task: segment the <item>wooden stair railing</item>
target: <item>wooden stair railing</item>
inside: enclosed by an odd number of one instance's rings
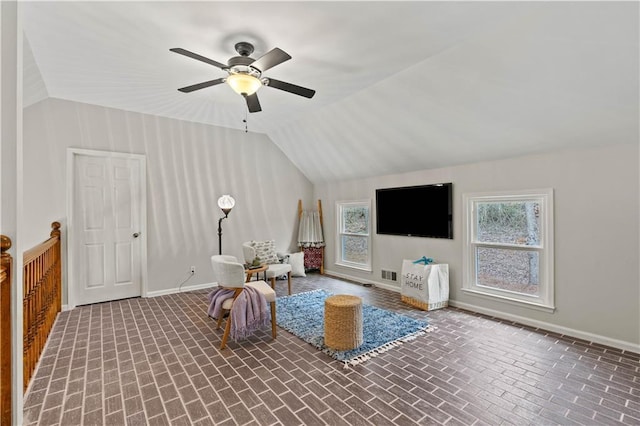
[[[23,266],[24,270],[23,295],[23,367],[24,391],[26,391],[35,368],[43,350],[58,313],[61,311],[61,259],[60,222],[53,222],[49,239],[25,252]]]
[[[12,267],[13,261],[11,255],[7,252],[11,247],[11,242],[10,238],[0,234],[0,425],[10,425],[12,420],[12,413],[11,409],[12,401],[11,397],[12,393],[11,349],[12,345],[11,332],[11,295]]]

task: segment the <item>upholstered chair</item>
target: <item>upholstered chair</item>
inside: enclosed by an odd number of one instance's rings
[[[268,268],[266,272],[266,279],[270,281],[272,289],[275,289],[275,281],[277,277],[286,275],[288,284],[288,294],[291,295],[291,276],[292,268],[290,264],[279,263],[277,256],[275,252],[275,247],[270,248],[272,253],[268,253],[265,255],[257,251],[257,247],[261,244],[265,244],[269,243],[273,246],[273,241],[257,242],[252,241],[243,243],[242,247],[245,262],[250,264],[258,255],[262,262],[268,264]]]
[[[246,287],[251,287],[265,296],[266,301],[270,304],[272,331],[272,335],[275,340],[276,336],[276,295],[274,290],[264,281],[257,281],[245,282],[246,274],[243,264],[239,263],[234,256],[226,255],[213,255],[211,260],[214,277],[220,288],[234,290],[233,296],[225,300],[222,304],[222,310],[218,316],[217,321],[217,329],[219,329],[225,314],[230,312],[237,298]],[[224,349],[231,330],[232,315],[228,314],[227,320],[221,344],[220,349]]]

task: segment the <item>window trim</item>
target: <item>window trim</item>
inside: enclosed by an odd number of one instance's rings
[[[370,272],[372,272],[372,235],[371,228],[372,224],[371,203],[371,199],[365,199],[361,200],[341,201],[336,201],[336,255],[335,265]],[[367,263],[365,264],[343,261],[342,244],[342,235],[352,235],[366,237],[362,234],[350,234],[341,232],[343,228],[342,213],[344,207],[353,207],[356,206],[362,206],[368,209],[368,232],[366,235],[368,251],[367,252]]]
[[[463,194],[463,245],[463,274],[462,291],[466,293],[547,312],[555,312],[554,252],[553,188],[540,189],[476,193]],[[504,202],[527,201],[535,200],[540,203],[542,215],[540,225],[540,244],[535,246],[527,246],[505,243],[481,242],[476,240],[476,224],[475,215],[477,203],[486,202]],[[540,294],[536,296],[476,285],[476,259],[475,252],[477,247],[503,248],[521,250],[536,250],[539,254],[539,276]]]

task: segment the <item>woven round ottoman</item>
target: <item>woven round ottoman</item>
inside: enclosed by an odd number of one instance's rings
[[[324,340],[326,345],[331,348],[337,350],[346,350],[355,349],[363,343],[362,306],[362,298],[350,295],[334,295],[329,297],[325,300],[324,323]]]

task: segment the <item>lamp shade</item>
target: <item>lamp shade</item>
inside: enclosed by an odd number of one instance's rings
[[[235,201],[234,198],[229,195],[222,195],[218,200],[218,205],[221,210],[227,215],[235,205]]]
[[[237,93],[244,96],[249,96],[253,94],[262,86],[262,82],[257,78],[251,75],[242,73],[230,74],[226,79],[226,83]]]

